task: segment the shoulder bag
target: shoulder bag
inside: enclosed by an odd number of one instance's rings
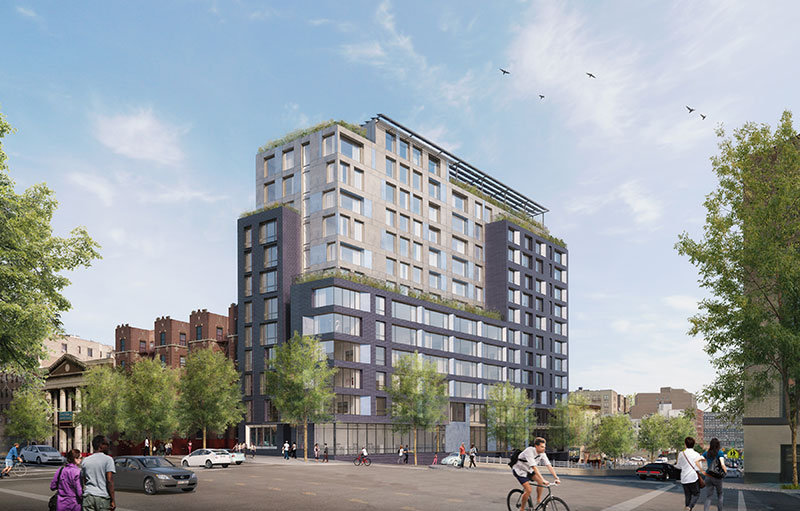
[[[705,482],[702,473],[696,469],[694,469],[698,477],[698,483],[700,488],[704,488],[705,486]],[[689,468],[694,468],[686,455],[685,451],[683,451],[684,458],[686,459],[687,463],[689,466]]]
[[[57,505],[58,493],[60,485],[60,479],[61,473],[64,467],[63,466],[59,469],[56,481],[57,485],[55,492],[51,497],[48,502],[48,507],[49,511],[57,511]]]

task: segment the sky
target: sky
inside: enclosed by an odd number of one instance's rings
[[[292,130],[332,118],[360,124],[378,113],[386,114],[547,207],[546,224],[569,247],[570,388],[612,388],[621,393],[655,392],[664,385],[696,392],[713,380],[714,373],[701,339],[688,336],[688,321],[703,296],[694,267],[673,249],[681,231],[699,238],[704,220],[703,199],[717,184],[708,158],[717,153],[717,127],[730,131],[749,121],[775,126],[784,110],[796,110],[800,96],[796,50],[800,45],[797,2],[516,1],[494,2],[267,2],[239,1],[80,2],[9,0],[0,5],[0,109],[19,132],[2,140],[18,190],[43,181],[54,190],[60,205],[52,225],[59,236],[82,224],[101,245],[102,260],[68,275],[73,284],[65,291],[74,308],[62,317],[68,333],[112,345],[116,324],[151,328],[155,318],[166,314],[185,321],[192,310],[204,308],[223,314],[236,298],[236,219],[255,206],[255,156],[257,147]]]

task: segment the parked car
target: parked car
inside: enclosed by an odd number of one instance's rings
[[[669,463],[650,463],[636,469],[635,472],[639,477],[641,479],[647,479],[649,476],[660,480],[679,479],[681,470]]]
[[[451,453],[445,457],[440,461],[440,464],[445,465],[452,465],[454,466],[460,463],[460,456],[457,451]]]
[[[231,460],[237,465],[241,464],[245,461],[246,457],[245,458],[245,453],[241,452],[232,451],[227,449],[218,449],[227,453],[231,456]]]
[[[630,461],[637,462],[645,462],[646,460],[644,457],[640,456],[634,456],[630,458]]]
[[[65,463],[65,459],[54,447],[47,445],[29,445],[22,448],[20,452],[20,456],[24,462],[34,462],[38,464],[47,463],[53,463],[53,462],[62,464]]]
[[[184,467],[197,466],[204,466],[211,469],[213,465],[220,465],[224,468],[227,468],[232,461],[230,454],[222,450],[216,449],[197,449],[188,455],[183,457],[180,464]]]
[[[668,461],[667,457],[662,456],[655,459],[655,463],[668,463]]]
[[[142,490],[149,495],[166,490],[180,490],[184,492],[190,492],[196,489],[198,482],[196,475],[191,471],[184,468],[176,467],[166,458],[154,456],[119,456],[114,459],[116,473],[114,477],[115,489]]]

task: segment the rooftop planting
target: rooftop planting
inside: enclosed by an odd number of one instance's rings
[[[304,128],[293,131],[278,139],[272,140],[257,149],[259,153],[268,151],[274,148],[288,143],[320,130],[336,125],[341,126],[355,133],[365,137],[367,132],[363,127],[341,120],[328,120],[307,128]]]

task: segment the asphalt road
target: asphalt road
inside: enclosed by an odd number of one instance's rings
[[[506,509],[506,493],[519,485],[508,471],[489,468],[462,470],[446,467],[435,468],[373,464],[369,467],[356,467],[349,463],[337,462],[326,464],[279,459],[271,463],[247,463],[226,468],[197,469],[199,484],[196,492],[146,495],[142,492],[117,491],[117,503],[119,511],[196,510],[267,510],[302,509],[357,510],[378,509],[403,511],[453,509],[460,511]],[[672,482],[642,481],[637,478],[594,478],[565,476],[553,492],[568,502],[571,511],[658,511],[683,509],[683,494],[680,485]],[[24,478],[7,478],[0,480],[0,509],[11,511],[43,510],[50,495],[49,486],[55,467],[35,467]],[[725,492],[725,509],[733,511],[795,511],[800,509],[800,497],[777,492],[743,490],[728,488]],[[702,510],[702,501],[695,509]]]

